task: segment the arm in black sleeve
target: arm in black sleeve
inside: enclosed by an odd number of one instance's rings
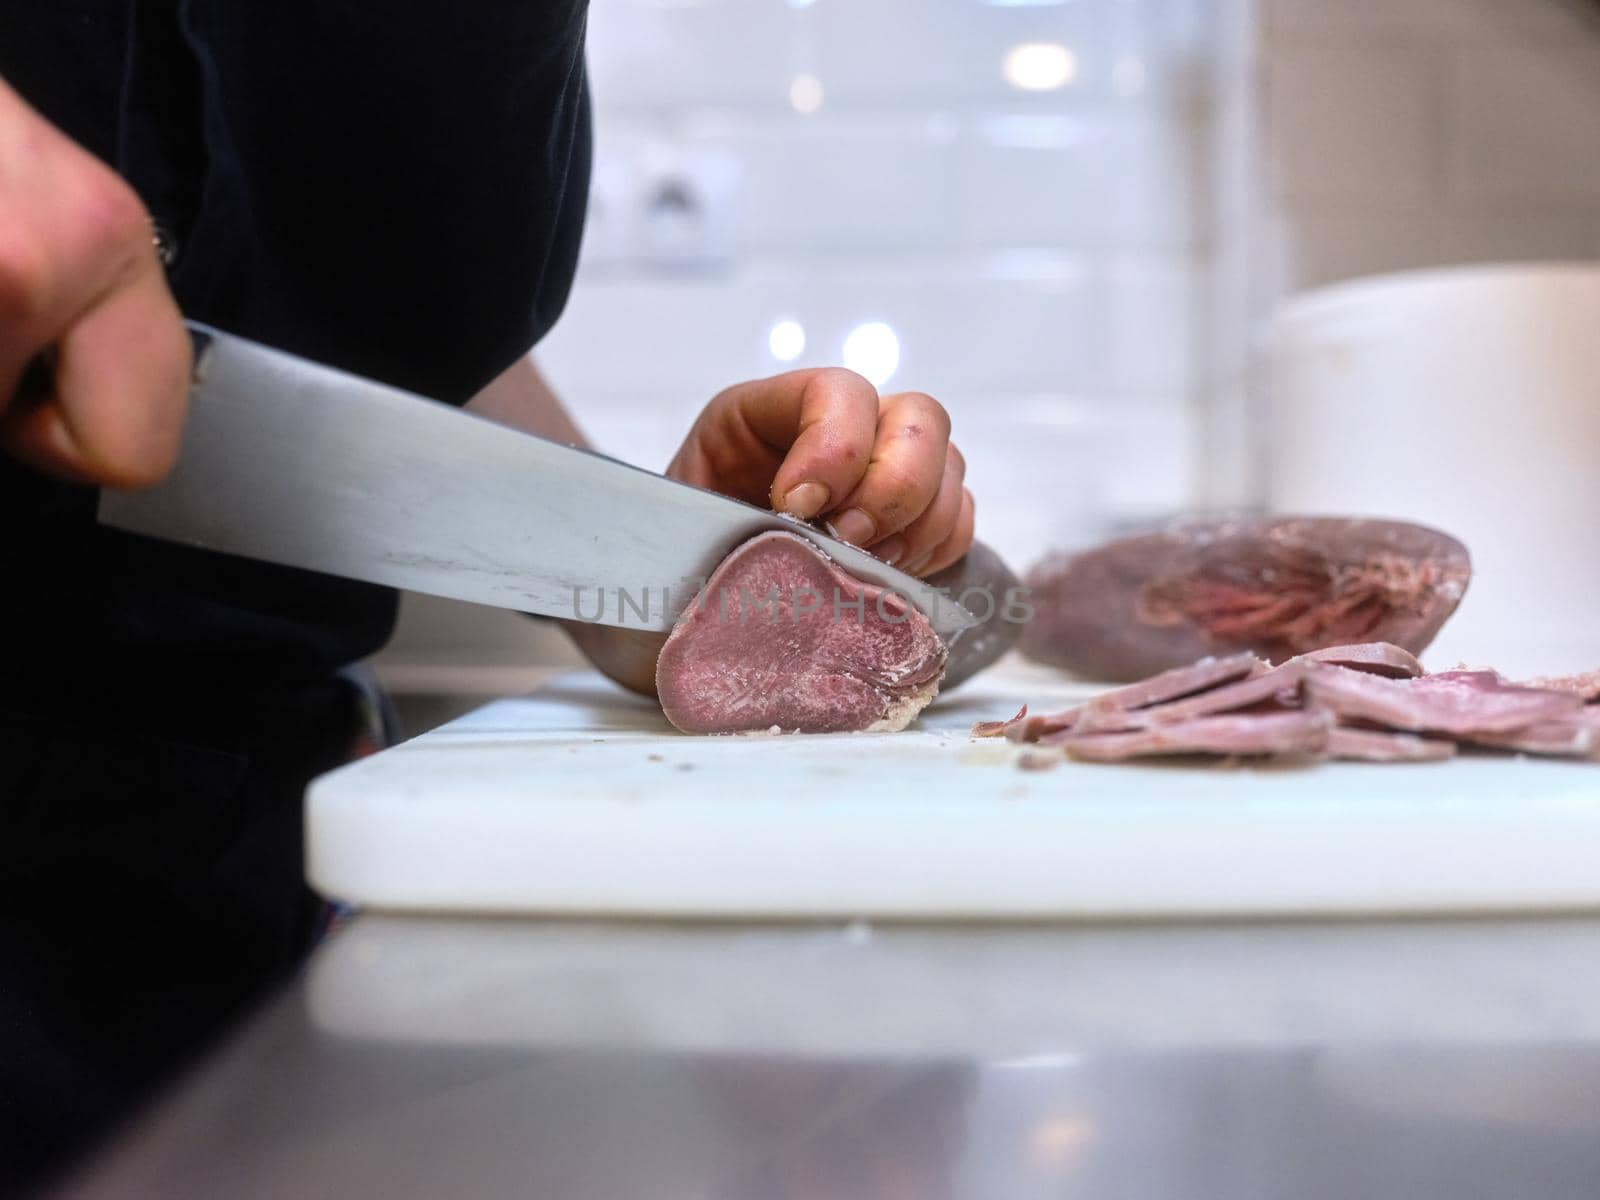
[[[204,146],[204,181],[173,281],[188,314],[257,339],[447,401],[462,403],[543,336],[564,304],[575,265],[588,184],[590,139],[583,52],[585,13],[582,0],[430,0],[191,0],[180,6],[181,32],[197,63]]]

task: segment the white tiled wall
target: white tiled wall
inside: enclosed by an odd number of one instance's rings
[[[597,121],[597,160],[583,263],[569,308],[536,356],[598,446],[655,469],[664,466],[701,405],[726,384],[786,369],[768,351],[768,331],[777,320],[801,321],[809,343],[795,366],[838,362],[847,332],[863,321],[887,321],[900,336],[901,365],[885,387],[930,391],[949,406],[979,504],[979,534],[1024,568],[1047,546],[1084,544],[1118,524],[1158,519],[1189,504],[1196,493],[1197,395],[1208,338],[1197,325],[1209,250],[1211,46],[1219,0],[592,0],[589,55]],[[552,634],[516,617],[410,596],[397,640],[380,666],[404,690],[528,687],[530,666],[570,655]],[[1049,42],[1070,52],[1076,73],[1058,90],[1026,93],[1007,83],[1002,66],[1012,47]],[[790,93],[799,77],[822,99],[812,112],[796,111]],[[658,203],[689,191],[699,215]]]
[[[901,367],[886,387],[929,390],[950,406],[980,504],[980,533],[1022,566],[1046,545],[1068,545],[1191,506],[1255,502],[1259,432],[1250,368],[1264,318],[1290,293],[1353,276],[1423,265],[1600,254],[1600,0],[593,0],[590,45],[599,155],[584,262],[569,310],[537,356],[601,446],[648,466],[663,466],[697,409],[723,384],[781,370],[766,348],[773,321],[800,320],[808,333],[801,365],[838,361],[845,333],[862,320],[888,321],[901,337]],[[1077,74],[1060,90],[1027,94],[1007,84],[1001,66],[1010,47],[1053,42],[1071,51]],[[697,196],[700,222],[670,208],[651,219],[650,200],[685,185]],[[821,104],[803,115],[789,99],[799,76]],[[510,621],[495,653],[520,645],[527,626]]]
[[[1115,524],[1164,516],[1194,496],[1194,411],[1200,352],[1194,332],[1208,252],[1209,0],[698,0],[593,0],[590,39],[602,205],[569,310],[536,357],[606,449],[655,468],[664,465],[695,412],[721,385],[786,369],[767,352],[767,332],[780,318],[801,322],[809,344],[795,366],[839,362],[844,336],[860,321],[885,320],[900,336],[901,366],[884,388],[928,390],[951,408],[980,503],[980,534],[1024,566],[1049,543],[1086,542]],[[708,251],[664,260],[650,251],[648,203],[668,178],[698,188],[703,170]],[[1070,52],[1076,72],[1062,88],[1044,92],[1019,91],[1004,76],[1007,52],[1021,43],[1055,43]],[[797,75],[814,77],[823,98],[814,112],[795,111],[789,93]]]
[[[1417,267],[1493,261],[1593,258],[1600,253],[1600,4],[1593,0],[1229,0],[1248,32],[1232,46],[1237,62],[1219,75],[1218,254],[1212,279],[1211,406],[1204,428],[1206,497],[1220,503],[1252,502],[1256,496],[1259,424],[1249,398],[1249,361],[1262,322],[1284,298],[1305,289],[1358,276]]]

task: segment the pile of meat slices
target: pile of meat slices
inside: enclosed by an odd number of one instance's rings
[[[1025,708],[1010,720],[980,723],[972,730],[975,737],[1000,737],[1053,750],[1025,755],[1023,767],[1049,766],[1064,756],[1091,761],[1114,761],[1178,754],[1399,762],[1436,761],[1452,757],[1461,745],[1600,761],[1600,673],[1511,683],[1492,670],[1457,670],[1428,674],[1408,650],[1382,642],[1318,649],[1275,666],[1249,653],[1203,659],[1115,690],[1063,712],[1031,716]]]

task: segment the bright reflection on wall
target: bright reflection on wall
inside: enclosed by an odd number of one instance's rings
[[[1008,82],[1019,89],[1033,91],[1045,91],[1061,88],[1074,79],[1077,73],[1077,58],[1067,47],[1054,43],[1023,43],[1012,48],[1004,58],[1003,73]]]
[[[847,336],[843,345],[843,366],[867,378],[875,387],[881,386],[893,375],[899,364],[900,346],[897,335],[887,323],[875,321],[858,324]]]
[[[795,320],[786,319],[775,322],[769,331],[768,340],[769,351],[776,360],[783,362],[792,362],[803,353],[806,343],[806,337],[802,325]]]
[[[789,88],[789,99],[792,106],[798,113],[809,114],[821,108],[824,98],[822,83],[815,75],[802,73],[792,79]]]
[[[1115,61],[1111,73],[1112,87],[1117,95],[1128,97],[1137,96],[1145,92],[1147,81],[1147,70],[1143,61],[1136,57],[1126,56]]]

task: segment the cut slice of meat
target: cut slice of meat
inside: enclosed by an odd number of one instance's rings
[[[657,661],[656,682],[662,708],[674,726],[689,733],[729,733],[777,728],[797,732],[892,731],[905,728],[937,692],[946,661],[946,648],[925,617],[900,597],[847,575],[811,542],[792,533],[763,533],[731,552],[680,617]]]
[[[1456,752],[1455,743],[1446,740],[1426,738],[1411,734],[1338,726],[1330,731],[1326,752],[1329,758],[1357,761],[1388,763],[1397,762],[1433,762],[1452,758]]]
[[[1102,694],[1083,704],[1053,713],[1026,716],[1025,712],[999,726],[1005,737],[1014,742],[1036,742],[1049,735],[1074,730],[1082,733],[1129,728],[1127,714],[1132,711],[1197,694],[1268,669],[1263,662],[1249,653],[1221,659],[1208,658]]]
[[[1004,736],[1008,727],[1021,722],[1027,717],[1028,707],[1025,703],[1013,717],[1005,720],[998,720],[975,723],[970,733],[973,738],[991,738]]]
[[[1116,727],[1124,713],[1202,692],[1266,669],[1266,665],[1252,654],[1244,653],[1221,658],[1206,658],[1186,666],[1172,669],[1097,697],[1082,707],[1074,726],[1080,732]]]
[[[1584,703],[1600,686],[1600,672],[1549,679],[1550,688],[1510,683],[1493,670],[1458,670],[1427,675],[1404,649],[1383,643],[1363,643],[1299,655],[1271,668],[1247,654],[1197,662],[1103,694],[1082,705],[1056,713],[1030,716],[1025,707],[1009,720],[981,723],[974,732],[1064,751],[1069,757],[1106,762],[1173,754],[1292,755],[1372,762],[1436,762],[1454,757],[1460,745],[1600,760],[1600,703]]]
[[[1581,707],[1579,699],[1571,694],[1509,685],[1494,671],[1462,671],[1444,672],[1409,680],[1393,680],[1343,667],[1319,664],[1308,671],[1304,684],[1308,695],[1346,720],[1370,721],[1398,730],[1441,733],[1457,736],[1508,732],[1572,715]]]
[[[1074,728],[1085,707],[1080,705],[1072,708],[1052,713],[1023,716],[1005,724],[1003,734],[1008,741],[1020,743],[1036,742],[1046,735]]]
[[[1395,678],[1415,678],[1425,673],[1421,663],[1411,652],[1387,642],[1375,642],[1344,646],[1331,647],[1308,652],[1302,658]]]
[[[1539,722],[1516,730],[1500,733],[1474,733],[1470,739],[1475,745],[1547,756],[1576,757],[1594,756],[1600,749],[1600,710],[1590,705],[1569,717]]]
[[[1290,711],[1274,713],[1204,717],[1135,731],[1061,735],[1059,743],[1071,757],[1089,761],[1109,762],[1144,757],[1199,753],[1246,756],[1315,756],[1324,752],[1333,723],[1329,714],[1321,711]]]
[[[1428,644],[1462,599],[1472,572],[1467,551],[1458,540],[1434,530],[1402,522],[1332,517],[1288,516],[1265,519],[1198,522],[1120,540],[1074,556],[1053,555],[1027,573],[1035,615],[1022,635],[1021,650],[1038,661],[1107,680],[1130,680],[1212,655],[1248,650],[1276,662],[1331,645],[1385,640],[1417,654]]]
[[[1600,700],[1600,669],[1575,675],[1539,678],[1522,682],[1521,686],[1565,692],[1579,696],[1585,703],[1593,703]]]
[[[1301,683],[1308,665],[1302,660],[1292,660],[1282,665],[1238,681],[1178,700],[1125,714],[1130,729],[1173,723],[1205,716],[1248,709],[1257,705],[1275,703],[1286,706],[1298,699]]]

